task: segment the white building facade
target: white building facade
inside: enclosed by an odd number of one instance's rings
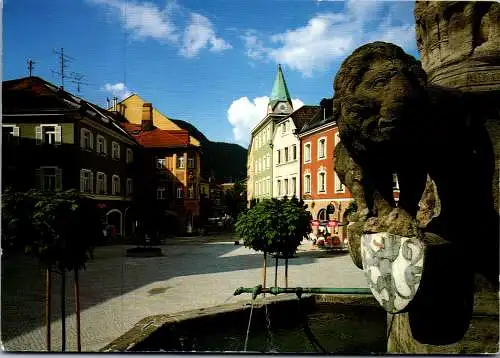
[[[300,198],[300,160],[300,143],[296,134],[296,127],[291,117],[288,117],[277,123],[274,133],[273,140],[273,197],[279,198],[296,196]]]

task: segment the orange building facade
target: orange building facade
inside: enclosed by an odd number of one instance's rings
[[[335,145],[339,143],[340,139],[338,133],[338,129],[334,121],[320,120],[302,131],[299,135],[301,148],[301,197],[307,205],[314,219],[324,220],[333,219],[343,223],[345,210],[353,199],[348,189],[341,183],[334,170],[334,151]],[[328,217],[327,212],[327,206],[331,203],[333,203],[335,210],[332,216]]]

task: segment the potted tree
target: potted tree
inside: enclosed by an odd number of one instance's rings
[[[264,253],[264,259],[263,282],[264,288],[266,281],[266,272],[267,254],[276,253],[276,264],[279,257],[285,258],[285,280],[287,286],[288,278],[288,259],[294,255],[303,238],[306,236],[310,229],[309,221],[310,217],[307,207],[303,202],[294,197],[290,199],[286,198],[279,200],[275,198],[262,200],[245,212],[240,215],[236,224],[236,231],[242,239],[245,246]]]

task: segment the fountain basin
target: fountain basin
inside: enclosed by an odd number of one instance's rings
[[[371,295],[310,295],[301,299],[299,308],[297,297],[291,293],[279,297],[269,297],[255,299],[248,339],[247,352],[322,352],[323,348],[326,352],[350,354],[386,353],[386,313]],[[183,312],[172,315],[159,315],[147,317],[136,324],[131,330],[102,349],[107,352],[140,351],[196,351],[216,352],[243,351],[251,308],[249,301]],[[270,327],[266,318],[266,305],[266,301]]]

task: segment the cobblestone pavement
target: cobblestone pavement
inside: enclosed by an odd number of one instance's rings
[[[97,351],[127,331],[142,318],[151,315],[170,313],[250,299],[249,295],[231,296],[239,286],[252,287],[262,282],[263,255],[242,246],[235,246],[231,235],[222,235],[203,238],[175,238],[161,246],[165,256],[154,258],[125,258],[125,249],[132,247],[124,245],[97,247],[92,261],[87,264],[87,270],[80,273],[82,351]],[[33,259],[24,256],[6,257],[2,256],[2,340],[3,348],[10,351],[45,351],[44,300],[44,275]],[[330,253],[312,250],[307,242],[300,247],[296,258],[289,260],[289,286],[316,287],[367,287],[362,272],[353,265],[348,253]],[[76,351],[76,339],[72,274],[68,274],[66,289],[66,307],[67,351]],[[61,321],[60,316],[60,277],[54,274],[52,305],[52,351],[60,350]],[[267,282],[274,283],[274,260],[268,259]],[[278,285],[284,285],[284,267],[281,261]]]

